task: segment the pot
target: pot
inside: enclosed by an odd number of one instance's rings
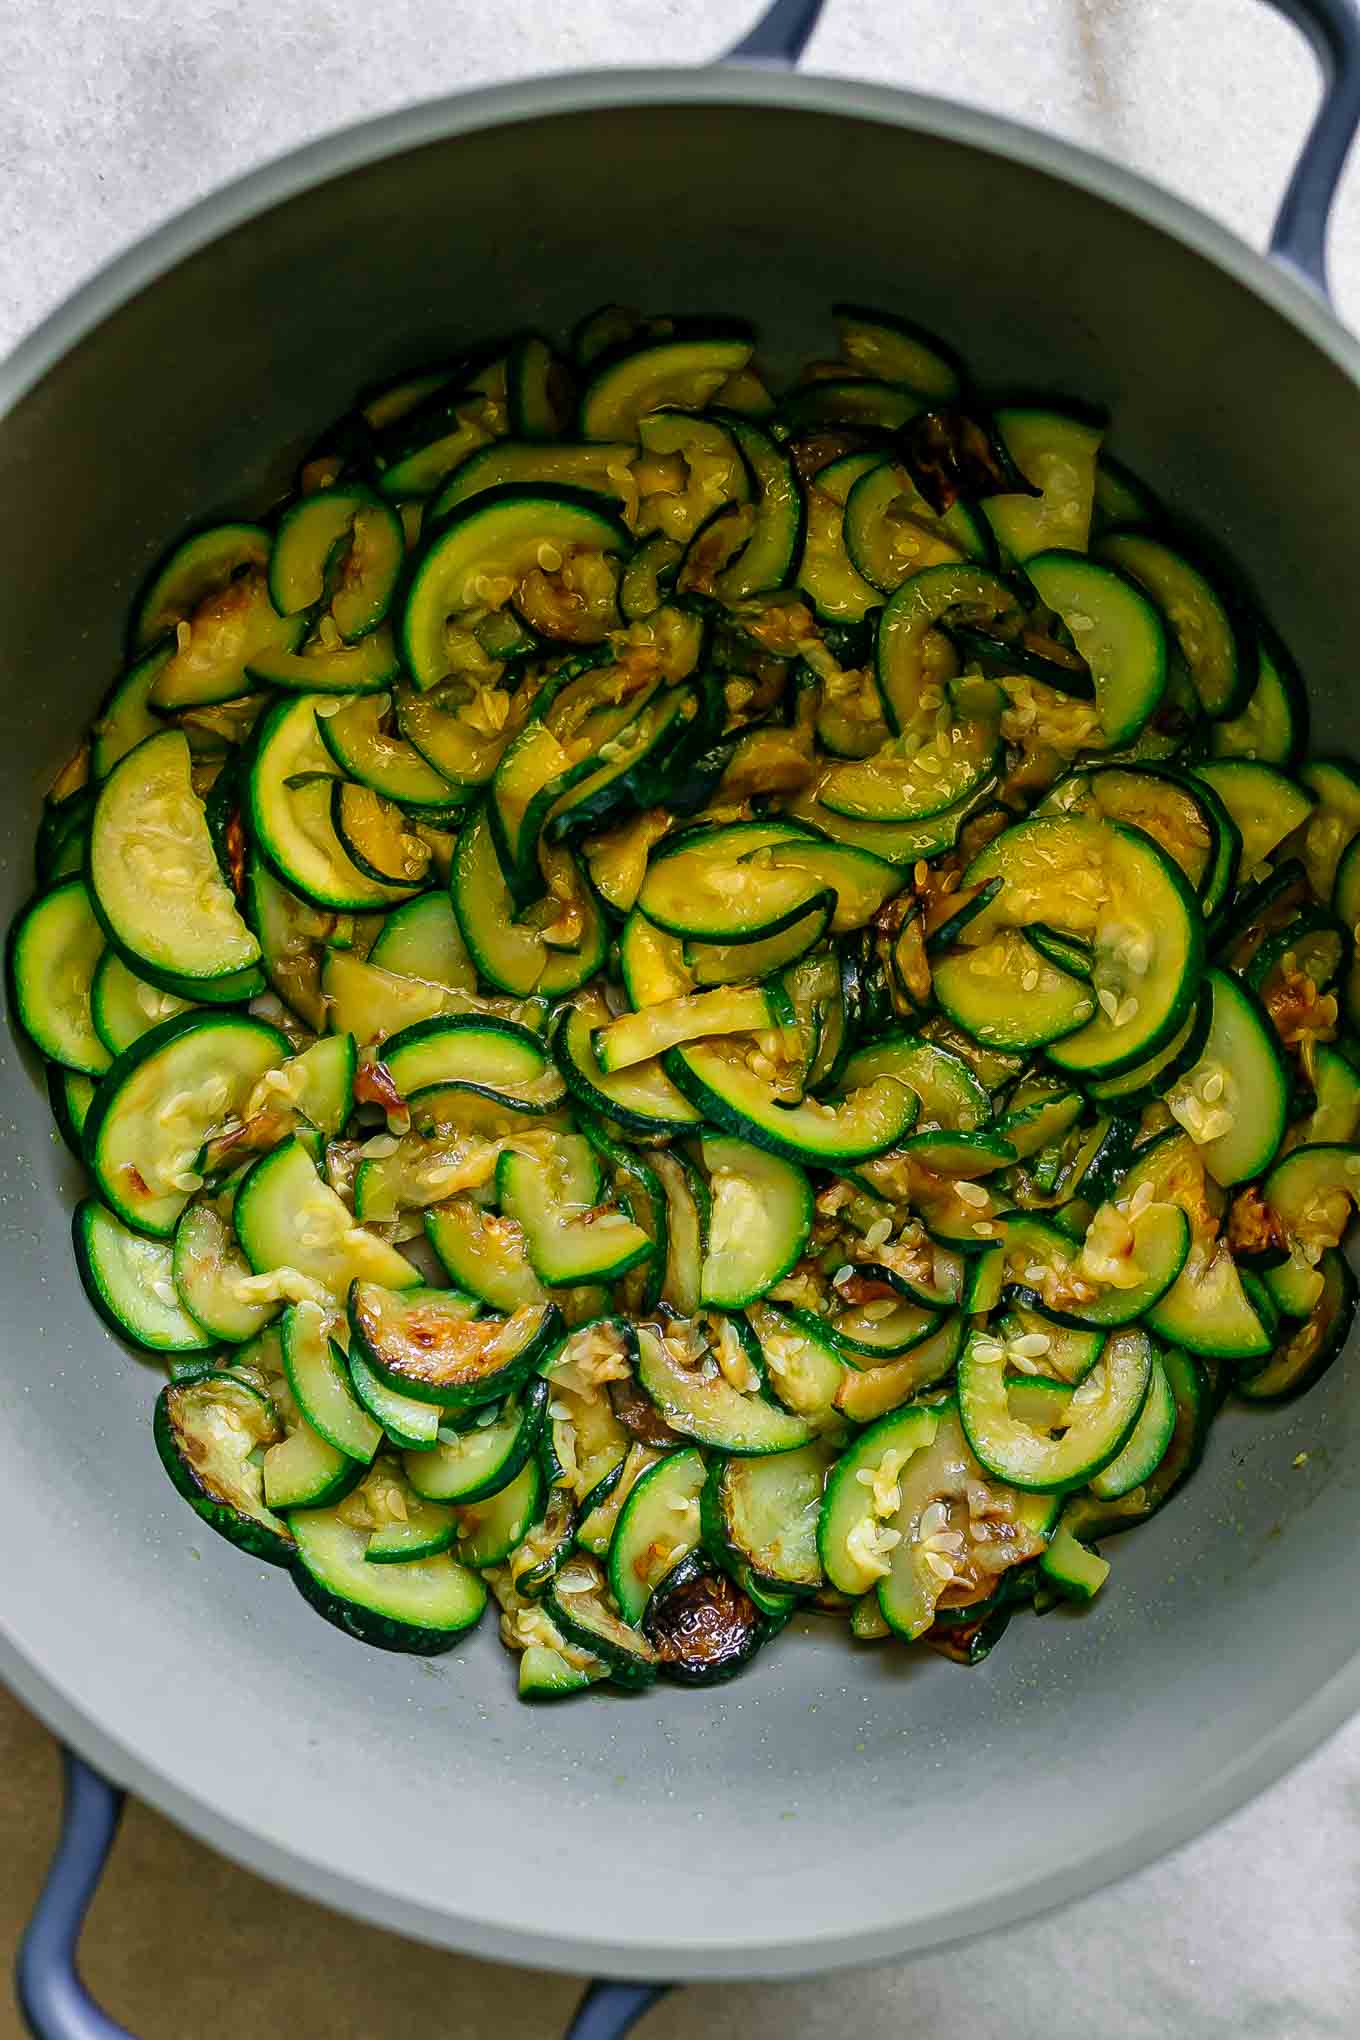
[[[153,1465],[148,1419],[155,1381],[97,1326],[74,1278],[67,1235],[76,1170],[55,1144],[31,1059],[6,1035],[0,1053],[11,1121],[0,1159],[6,1313],[0,1674],[76,1750],[68,1835],[21,1970],[28,2016],[44,2040],[115,2034],[74,1983],[69,1954],[115,1815],[110,1778],[262,1874],[406,1934],[496,1958],[624,1977],[775,1976],[902,1956],[1060,1904],[1183,1840],[1278,1776],[1360,1704],[1360,1647],[1347,1620],[1360,1515],[1360,1431],[1343,1364],[1295,1411],[1226,1414],[1192,1487],[1120,1552],[1119,1589],[1082,1621],[1017,1624],[1003,1654],[972,1675],[902,1654],[857,1654],[818,1629],[762,1657],[741,1687],[525,1715],[510,1704],[503,1657],[489,1632],[432,1666],[359,1649],[301,1612],[292,1586],[194,1529]],[[899,303],[964,346],[985,385],[1042,385],[1110,405],[1122,454],[1236,555],[1308,676],[1319,748],[1353,740],[1353,649],[1360,640],[1360,351],[1324,302],[1326,210],[1360,111],[1360,20],[1348,0],[1290,0],[1328,68],[1329,91],[1282,209],[1270,261],[1166,193],[1075,148],[960,106],[784,70],[810,31],[817,0],[781,0],[724,69],[563,76],[429,102],[306,147],[181,214],[85,285],[0,370],[0,549],[11,564],[1,623],[5,918],[21,903],[39,794],[113,667],[128,599],[169,531],[271,500],[315,430],[363,383],[491,326],[560,326],[600,299],[753,314],[777,369],[818,348],[829,300]],[[607,1993],[588,2002],[580,2032],[619,2032],[644,1999]]]

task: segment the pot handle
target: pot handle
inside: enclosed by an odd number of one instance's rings
[[[1274,0],[1274,4],[1304,32],[1317,55],[1323,74],[1323,96],[1278,212],[1269,244],[1271,256],[1328,299],[1325,245],[1327,224],[1347,155],[1360,124],[1360,13],[1355,0]],[[775,0],[724,60],[796,66],[817,24],[825,0]]]
[[[106,2015],[90,1996],[77,1972],[77,1950],[81,1930],[116,1836],[124,1794],[72,1752],[63,1747],[63,1803],[61,1831],[56,1851],[19,1948],[16,1964],[16,1990],[24,2021],[35,2040],[135,2040],[128,2030]],[[598,1981],[588,1985],[564,2040],[621,2040],[670,1986]]]
[[[722,61],[760,62],[793,66],[798,63],[822,13],[824,0],[773,0],[764,13],[743,39],[726,52]]]
[[[116,1833],[124,1795],[69,1750],[63,1749],[64,1787],[62,1829],[54,1858],[19,1948],[16,1964],[17,1997],[26,2023],[35,2040],[133,2040],[131,2036],[96,2005],[77,1974],[76,1955],[79,1936]]]
[[[1323,72],[1323,96],[1281,204],[1269,242],[1271,256],[1305,280],[1325,298],[1329,298],[1325,245],[1328,219],[1347,156],[1360,124],[1360,11],[1353,0],[1274,0],[1274,4],[1307,35]]]

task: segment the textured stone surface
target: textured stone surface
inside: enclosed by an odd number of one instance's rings
[[[182,203],[323,129],[430,92],[570,65],[704,59],[737,37],[756,10],[718,0],[581,0],[566,24],[535,0],[388,0],[377,10],[333,0],[0,0],[0,347],[6,347],[86,274]],[[1360,1724],[1255,1805],[1171,1860],[1052,1919],[908,1965],[791,1986],[708,1987],[673,1998],[646,2022],[646,2040],[726,2040],[772,2032],[802,2040],[873,2031],[906,2040],[1089,2040],[1339,2040],[1360,2025]],[[1312,60],[1288,25],[1252,0],[914,0],[831,0],[809,67],[953,94],[1126,160],[1261,242],[1316,93]],[[295,2040],[393,2040],[413,2032],[470,2040],[496,2031],[533,2040],[560,2032],[575,1991],[560,1979],[506,1971],[412,1947],[293,1900],[215,1858],[141,1808],[132,1808],[87,1935],[87,1976],[104,2001],[144,2040],[182,2040],[229,2024],[240,2040],[285,2031]],[[56,1760],[46,1733],[0,1694],[0,1950],[12,1947],[51,1846],[57,1798]],[[1360,172],[1352,169],[1334,229],[1332,266],[1343,314],[1360,322]],[[0,2037],[20,2032],[12,2007],[0,2001]]]

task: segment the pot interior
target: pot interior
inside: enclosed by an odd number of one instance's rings
[[[1350,1585],[1360,1503],[1347,1362],[1292,1410],[1226,1413],[1194,1485],[1156,1522],[1108,1548],[1115,1576],[1089,1616],[1017,1620],[999,1652],[975,1672],[801,1623],[732,1688],[522,1710],[491,1622],[448,1657],[425,1663],[362,1650],[310,1615],[287,1579],[237,1554],[194,1521],[156,1466],[148,1419],[159,1376],[103,1332],[82,1297],[68,1242],[75,1169],[55,1139],[35,1066],[7,1035],[1,1043],[9,1123],[0,1158],[6,1329],[0,1400],[5,1605],[19,1681],[52,1712],[60,1694],[102,1722],[122,1772],[236,1855],[394,1925],[496,1955],[687,1974],[801,1968],[920,1946],[1080,1888],[1192,1825],[1353,1652]],[[1320,747],[1352,740],[1360,401],[1349,377],[1245,285],[1113,203],[975,145],[818,104],[789,86],[747,105],[731,84],[650,86],[659,104],[592,104],[584,87],[544,95],[567,109],[417,145],[268,209],[145,289],[55,365],[0,429],[0,551],[10,563],[0,621],[6,798],[0,811],[6,920],[26,893],[40,791],[115,671],[129,597],[163,543],[192,521],[262,508],[287,484],[297,454],[362,382],[441,355],[468,337],[527,324],[559,330],[602,299],[757,318],[776,368],[828,345],[831,299],[891,305],[950,337],[988,387],[1070,392],[1112,407],[1112,446],[1241,562],[1308,677]]]

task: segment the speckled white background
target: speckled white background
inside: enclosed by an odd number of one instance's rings
[[[705,60],[741,34],[757,9],[716,0],[585,0],[551,11],[539,0],[388,0],[366,8],[342,0],[0,0],[0,348],[8,346],[94,268],[181,204],[323,129],[438,91],[575,65]],[[647,2040],[839,2039],[844,2033],[987,2040],[1342,2040],[1360,2030],[1360,1724],[1255,1805],[1172,1860],[1053,1919],[909,1965],[791,1986],[707,1987],[671,1999],[646,2022]],[[1314,64],[1296,33],[1254,0],[903,0],[830,0],[806,66],[944,93],[992,108],[1125,160],[1261,242],[1316,95]],[[412,2032],[469,2040],[497,2031],[528,2040],[558,2032],[573,1992],[561,1979],[518,1976],[408,1946],[321,1914],[212,1859],[139,1808],[130,1819],[91,1926],[88,1974],[111,2008],[148,2040],[191,2040],[229,2020],[238,2040],[286,2031],[292,2040],[403,2040]],[[50,1845],[57,1777],[45,1736],[0,1695],[0,1947],[16,1935]],[[1331,263],[1341,313],[1360,325],[1360,166],[1352,168],[1334,226]],[[0,2036],[20,2033],[15,2013],[0,2002]]]

